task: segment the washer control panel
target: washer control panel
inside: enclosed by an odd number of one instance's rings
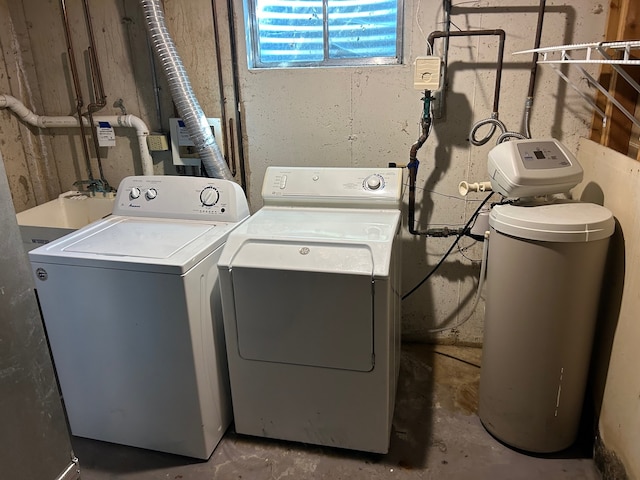
[[[248,216],[249,212],[246,197],[239,185],[232,181],[199,177],[175,176],[132,176],[122,180],[118,189],[113,215],[135,216],[236,222]]]
[[[265,205],[304,205],[382,208],[397,208],[400,204],[402,193],[402,170],[397,168],[347,168],[337,167],[333,168],[293,167],[268,167],[264,178],[262,194]]]

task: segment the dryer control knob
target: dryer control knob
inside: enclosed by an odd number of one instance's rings
[[[137,187],[133,187],[130,192],[130,199],[136,199],[140,197],[141,192],[139,188]]]
[[[213,206],[218,202],[219,198],[219,192],[215,187],[209,186],[203,189],[200,194],[200,200],[204,206]]]
[[[156,198],[157,196],[157,190],[153,188],[151,188],[147,190],[145,195],[148,200],[152,200]]]
[[[375,190],[379,189],[382,185],[381,178],[377,175],[371,175],[365,180],[366,186],[367,188],[371,190]]]

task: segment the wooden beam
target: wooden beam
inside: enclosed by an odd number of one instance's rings
[[[604,126],[602,120],[594,113],[592,124],[591,139],[626,155],[629,151],[629,146],[633,124],[620,110],[607,101],[604,95],[599,94],[596,98],[596,102],[605,112],[608,120]],[[640,3],[635,0],[611,0],[605,41],[620,41],[640,38]],[[635,112],[639,97],[637,91],[632,87],[609,66],[603,65],[599,79],[600,83],[630,112]],[[640,68],[634,67],[625,69],[636,81],[640,80]]]
[[[605,34],[605,41],[615,41],[617,34],[622,12],[622,3],[629,0],[611,0],[609,7],[607,26]],[[605,126],[602,117],[595,111],[592,118],[592,126],[590,139],[601,144],[604,144],[605,131],[604,133]],[[605,89],[609,90],[613,70],[610,65],[602,64],[598,80]],[[596,103],[601,110],[605,112],[607,105],[607,97],[598,91],[595,99]]]
[[[605,112],[610,121],[605,129],[605,140],[603,144],[623,154],[628,154],[631,131],[633,126],[631,121],[618,109],[609,104]],[[640,17],[640,6],[637,1],[623,0],[620,19],[617,31],[617,39],[622,40],[639,39],[640,27],[638,21]],[[630,112],[635,112],[635,107],[638,100],[638,92],[618,75],[614,73],[613,80],[609,88],[610,93]],[[637,82],[640,78],[640,69],[636,67],[625,69]]]

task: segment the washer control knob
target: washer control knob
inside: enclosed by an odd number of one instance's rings
[[[365,181],[366,187],[370,190],[375,190],[379,189],[382,185],[382,183],[381,178],[377,175],[370,175]]]
[[[218,202],[219,198],[219,192],[215,187],[209,186],[203,189],[200,194],[200,200],[204,206],[213,206]]]
[[[133,187],[130,192],[130,199],[136,199],[140,197],[141,192],[139,188],[137,187]]]
[[[146,192],[146,194],[145,195],[148,200],[152,200],[156,198],[157,196],[157,190],[154,188],[149,188]]]

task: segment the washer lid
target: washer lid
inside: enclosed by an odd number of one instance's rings
[[[489,223],[496,231],[519,238],[542,241],[557,242],[588,242],[607,238],[613,234],[615,223],[612,213],[604,207],[594,204],[588,203],[569,202],[528,206],[510,205],[498,205],[493,208],[490,215]]]
[[[76,242],[62,248],[62,251],[86,254],[99,254],[107,256],[126,256],[159,259],[165,259],[171,256],[214,227],[209,224],[197,224],[181,223],[178,227],[176,224],[148,219],[125,218],[122,222],[113,224],[96,234],[83,238]]]
[[[176,274],[184,274],[206,257],[224,244],[228,234],[239,223],[219,222],[205,222],[159,218],[125,217],[113,215],[28,252],[31,262],[59,264]]]

